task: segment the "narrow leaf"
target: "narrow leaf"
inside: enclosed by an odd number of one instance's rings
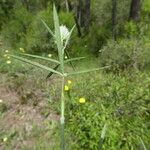
[[[41,19],[42,22],[51,35],[54,37],[54,35],[52,31],[45,22],[45,21]]]
[[[105,124],[102,130],[102,131],[99,143],[99,148],[97,149],[101,150],[102,150],[102,149],[104,142],[105,137],[107,128],[107,125]]]
[[[53,72],[51,72],[47,75],[46,79],[47,79],[53,75]],[[57,70],[60,65],[58,64],[57,66],[53,68],[53,70]]]
[[[82,71],[70,73],[67,73],[67,76],[79,74],[91,72],[100,70],[105,69],[111,67],[109,66],[105,66],[107,67],[97,68],[89,70]]]
[[[22,55],[31,57],[40,59],[49,61],[59,64],[61,63],[57,60],[45,57],[41,56],[28,54],[20,53],[18,53]]]
[[[20,57],[15,55],[9,55],[12,57],[21,61],[32,65],[40,68],[45,70],[50,71],[57,74],[62,75],[60,72],[53,70],[53,69],[46,66],[40,64],[36,62],[29,60],[25,58]]]
[[[55,5],[53,7],[53,14],[54,20],[55,34],[55,40],[57,45],[59,56],[60,62],[63,62],[63,55],[62,51],[63,47],[63,41],[61,40],[61,36],[59,22],[58,16]]]
[[[70,38],[73,31],[76,25],[74,25],[70,31],[70,32],[65,42],[65,44],[63,48],[63,52],[64,54],[64,50],[65,50]]]
[[[107,128],[107,125],[105,124],[102,130],[101,137],[103,140],[105,137],[106,132]]]
[[[66,63],[79,60],[84,59],[86,58],[84,57],[76,57],[78,58],[73,58],[65,60],[64,63]]]
[[[65,51],[64,51],[68,58],[70,58],[70,56],[67,50],[65,48]],[[74,65],[71,61],[70,64],[75,72],[75,70],[76,70]]]
[[[148,150],[145,145],[142,139],[140,138],[141,143],[144,149],[144,150]]]

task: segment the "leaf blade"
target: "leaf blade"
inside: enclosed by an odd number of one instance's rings
[[[54,20],[55,34],[55,38],[58,50],[59,58],[62,65],[63,59],[63,55],[62,51],[63,47],[63,41],[61,39],[61,35],[60,31],[59,20],[55,5],[53,5],[53,16]]]
[[[96,71],[108,68],[111,66],[105,66],[107,67],[96,68],[94,69],[81,71],[77,72],[67,73],[67,76],[80,74],[85,73]]]
[[[28,54],[20,53],[18,53],[22,55],[31,57],[45,60],[49,61],[59,64],[61,63],[57,60],[45,57],[36,55]]]
[[[73,58],[65,60],[64,63],[66,63],[79,60],[84,59],[86,58],[84,57],[75,57],[77,58]]]
[[[49,72],[49,73],[46,78],[47,79],[53,75],[53,72]],[[60,65],[59,63],[57,66],[53,68],[53,70],[57,70]]]
[[[64,54],[64,50],[65,50],[70,38],[73,31],[76,25],[74,25],[70,31],[68,36],[65,42],[65,44],[63,48],[63,52]]]
[[[41,20],[42,22],[50,34],[54,37],[54,33],[52,31],[48,26],[44,20],[42,18]]]
[[[142,139],[140,138],[141,143],[144,149],[144,150],[148,150],[145,145]]]
[[[40,64],[36,62],[34,62],[25,58],[20,57],[15,55],[9,55],[12,57],[21,61],[32,65],[40,68],[54,73],[57,74],[61,75],[61,76],[63,75],[59,72],[54,70],[53,69],[46,66]]]

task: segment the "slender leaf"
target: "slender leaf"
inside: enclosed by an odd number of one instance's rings
[[[70,58],[70,56],[67,50],[65,48],[65,51],[64,51],[68,58]],[[74,65],[71,61],[70,64],[75,72],[75,70],[76,70]]]
[[[102,130],[101,137],[99,143],[99,148],[97,149],[101,150],[102,150],[102,149],[104,142],[105,137],[107,128],[107,125],[105,124]]]
[[[49,61],[59,64],[61,63],[57,60],[45,57],[41,56],[28,54],[20,53],[18,53],[22,55],[31,57],[40,59]]]
[[[84,57],[76,57],[78,58],[73,58],[65,60],[64,63],[66,63],[79,60],[84,59],[86,58]]]
[[[52,31],[45,22],[45,21],[41,19],[42,22],[51,35],[54,37],[54,35]]]
[[[47,75],[46,79],[47,79],[53,75],[53,72],[51,72]],[[53,68],[53,70],[57,70],[60,65],[58,64],[57,66]]]
[[[105,66],[107,67],[97,68],[89,70],[82,71],[70,73],[67,73],[67,76],[79,74],[91,72],[100,70],[105,69],[111,67],[109,66]]]
[[[61,40],[61,36],[59,22],[58,16],[55,5],[53,7],[53,14],[54,20],[55,34],[55,38],[58,50],[59,56],[59,58],[62,66],[63,58],[64,60],[62,51],[63,47],[63,41]]]
[[[46,66],[40,64],[36,62],[29,60],[25,58],[20,57],[15,55],[9,55],[12,57],[21,61],[32,65],[40,68],[45,70],[50,71],[57,74],[62,75],[60,72],[53,70],[53,69]]]
[[[101,137],[103,140],[105,137],[106,132],[107,128],[107,125],[105,124],[102,130]]]
[[[144,149],[144,150],[148,150],[145,145],[142,139],[140,138],[141,143]]]
[[[64,50],[65,50],[70,38],[73,31],[76,25],[74,25],[70,31],[70,32],[65,42],[65,44],[63,48],[63,52],[64,54]]]

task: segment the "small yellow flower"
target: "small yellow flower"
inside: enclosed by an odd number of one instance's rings
[[[48,57],[52,57],[52,54],[48,54]]]
[[[67,81],[69,85],[70,84],[73,82],[70,80]]]
[[[83,97],[79,99],[79,103],[85,103],[86,102],[85,97],[84,99]]]
[[[5,57],[7,57],[7,54],[2,55]]]
[[[6,61],[7,64],[11,64],[11,61],[9,60]]]
[[[5,142],[9,139],[6,137],[2,139],[4,140],[3,141]]]
[[[10,56],[8,56],[7,59],[10,59]]]
[[[66,59],[69,57],[65,56],[65,60]]]
[[[25,52],[24,48],[19,48],[20,51],[24,53]]]
[[[0,99],[0,103],[3,103],[3,101],[4,100]]]
[[[69,91],[69,88],[66,84],[64,88],[65,91]]]
[[[5,53],[8,53],[10,51],[6,50],[5,49]]]

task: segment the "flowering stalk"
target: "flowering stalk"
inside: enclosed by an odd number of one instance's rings
[[[57,45],[59,60],[53,59],[52,58],[35,55],[27,54],[21,54],[19,55],[31,57],[46,61],[53,63],[55,63],[58,65],[54,68],[51,68],[34,61],[33,61],[17,55],[13,55],[9,54],[11,57],[21,61],[32,65],[42,69],[46,70],[50,72],[48,76],[47,77],[51,76],[51,73],[57,74],[57,75],[61,76],[62,80],[61,85],[61,112],[60,110],[61,115],[60,119],[61,129],[61,150],[65,150],[65,131],[64,133],[65,125],[65,99],[64,90],[65,84],[64,86],[65,80],[65,78],[71,75],[73,75],[91,72],[91,71],[95,71],[106,68],[110,67],[111,66],[107,66],[102,68],[97,68],[89,70],[81,71],[77,72],[65,73],[64,66],[64,65],[73,61],[75,61],[83,59],[85,57],[71,58],[64,60],[64,58],[65,50],[69,40],[72,32],[75,26],[69,31],[66,27],[67,26],[59,26],[59,22],[58,15],[54,4],[53,8],[54,22],[55,32],[53,33],[52,31],[42,19],[42,21],[44,25],[52,36],[54,37],[56,45]],[[85,98],[82,98],[78,101],[81,103],[85,103]],[[57,68],[60,66],[61,71],[57,71]],[[68,83],[70,84],[71,82],[69,81]],[[5,52],[8,53],[8,50]]]

